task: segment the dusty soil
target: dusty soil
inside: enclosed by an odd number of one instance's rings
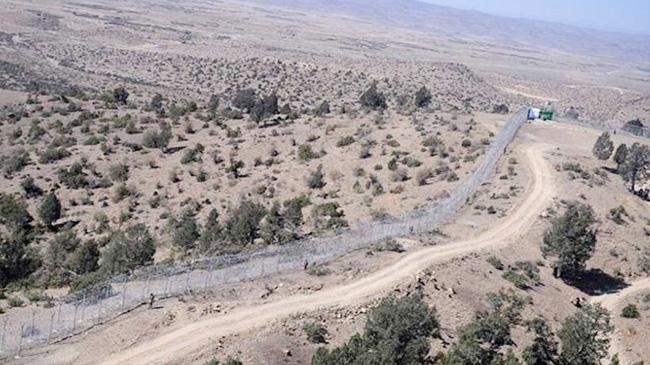
[[[64,221],[75,221],[80,238],[101,238],[100,213],[107,215],[109,228],[140,222],[148,225],[156,238],[156,261],[188,258],[170,243],[170,232],[163,217],[177,215],[188,206],[197,206],[199,222],[215,207],[223,216],[245,197],[267,205],[306,194],[314,204],[337,202],[349,224],[410,211],[456,187],[480,163],[485,148],[508,115],[490,113],[496,105],[505,104],[510,111],[551,101],[561,117],[571,116],[613,129],[634,118],[650,119],[649,74],[645,66],[550,51],[544,59],[530,56],[534,51],[505,44],[497,45],[458,36],[442,37],[318,13],[302,12],[232,1],[214,3],[186,2],[182,4],[96,1],[84,4],[49,0],[34,3],[6,0],[0,15],[0,149],[3,160],[24,149],[30,161],[21,171],[1,175],[2,192],[24,197],[21,181],[29,175],[46,191],[56,188],[63,205]],[[142,307],[63,342],[25,351],[9,364],[202,363],[213,357],[237,356],[246,363],[307,364],[317,347],[306,340],[301,324],[310,319],[327,325],[330,347],[340,344],[362,328],[367,312],[383,294],[412,292],[417,278],[425,282],[425,300],[439,310],[443,339],[433,341],[432,352],[443,350],[456,337],[456,329],[485,307],[484,295],[506,287],[531,298],[525,316],[544,315],[556,331],[561,321],[576,310],[570,300],[585,296],[610,308],[616,329],[609,354],[618,353],[623,363],[649,359],[647,283],[639,269],[639,252],[650,243],[650,205],[630,194],[612,162],[595,161],[590,150],[600,131],[566,124],[534,122],[525,126],[498,165],[495,175],[438,234],[400,238],[404,253],[381,250],[382,245],[348,254],[325,265],[323,277],[295,271],[268,278],[218,287],[204,293],[159,301],[154,311]],[[588,265],[595,275],[580,288],[553,278],[550,261],[543,258],[538,245],[553,213],[562,210],[567,200],[587,201],[598,215],[598,246]],[[263,94],[274,93],[300,115],[261,129],[247,118],[206,121],[206,105],[212,95],[219,95],[222,111],[237,90],[251,86]],[[145,108],[155,93],[163,94],[167,107],[196,101],[200,110],[168,120],[174,137],[167,153],[151,148],[132,150],[147,130],[158,129],[158,116]],[[57,182],[57,170],[84,159],[89,177],[108,180],[111,168],[120,162],[129,166],[129,179],[94,189],[69,189]],[[534,263],[541,279],[528,289],[517,289],[487,260],[493,256],[510,268],[521,261]],[[374,81],[387,96],[389,108],[383,113],[363,111],[358,104],[359,96]],[[417,110],[397,102],[423,85],[433,91],[431,107]],[[71,155],[50,163],[38,162],[45,149],[75,139],[68,148]],[[123,85],[130,93],[128,105],[108,105],[101,94]],[[306,178],[322,164],[326,184],[323,189],[307,189]],[[450,156],[432,155],[422,143],[434,136],[445,144]],[[398,165],[410,178],[396,182],[388,165],[393,156],[411,157]],[[307,207],[300,235],[316,233],[316,218]],[[641,310],[641,319],[620,318],[621,307],[634,302]],[[226,165],[232,158],[245,162],[241,179],[229,176]],[[207,147],[196,162],[182,163],[183,154],[199,144]],[[309,145],[320,156],[303,162],[299,157],[300,145]],[[420,186],[415,176],[426,167],[439,171]],[[614,144],[648,141],[615,133]],[[609,209],[625,207],[624,222],[614,222]],[[34,304],[12,309],[0,299],[0,308],[29,314]],[[331,105],[331,112],[320,116],[313,112],[325,100]],[[44,252],[52,235],[46,233],[36,247]],[[65,101],[59,96],[73,87],[81,92]],[[372,190],[371,175],[381,183],[383,194]],[[582,174],[564,169],[566,162],[581,166]],[[67,294],[66,287],[47,291],[56,298]],[[36,213],[39,199],[27,199],[29,211]],[[518,327],[514,337],[523,344],[528,336]],[[91,121],[82,121],[83,111],[98,113]],[[120,187],[127,187],[130,196],[116,199]],[[351,145],[337,145],[345,137],[354,137]],[[26,113],[23,118],[8,118],[17,111]]]

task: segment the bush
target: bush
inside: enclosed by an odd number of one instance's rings
[[[405,181],[409,179],[408,172],[405,168],[400,168],[393,172],[391,176],[392,181],[397,182],[401,182]]]
[[[495,269],[500,270],[500,271],[504,269],[504,265],[501,261],[500,259],[495,256],[490,256],[489,258],[488,256],[487,262],[491,264]]]
[[[237,91],[231,103],[235,107],[242,110],[249,110],[254,107],[257,100],[256,91],[250,88]]]
[[[32,198],[41,196],[44,192],[43,191],[39,186],[35,184],[33,177],[29,176],[26,177],[26,178],[22,180],[20,184],[28,198]]]
[[[25,303],[24,302],[21,298],[14,296],[12,296],[7,298],[7,305],[8,303],[9,307],[15,308],[13,307],[20,307],[24,306]]]
[[[127,99],[128,101],[129,94],[125,88],[123,87],[118,87],[113,90],[112,95],[115,102],[125,105],[127,104]]]
[[[387,107],[385,95],[377,90],[377,83],[375,82],[361,95],[360,100],[361,105],[365,107],[369,108],[373,110],[382,110]]]
[[[338,140],[336,146],[338,147],[342,147],[347,146],[355,142],[355,140],[353,136],[345,136]]]
[[[58,161],[71,155],[71,153],[67,151],[64,147],[54,148],[49,146],[39,157],[39,163],[44,164],[48,164],[53,162]]]
[[[77,189],[84,188],[89,186],[89,182],[83,170],[82,164],[79,162],[75,162],[67,169],[62,167],[58,172],[58,176],[61,183],[70,189]]]
[[[319,323],[313,322],[307,322],[303,325],[303,329],[306,334],[309,341],[313,343],[327,343],[326,338],[328,334],[326,327]]]
[[[432,169],[430,168],[424,168],[420,170],[419,170],[416,175],[416,182],[418,186],[422,186],[427,184],[427,180],[433,177],[434,173]]]
[[[311,189],[322,189],[326,184],[324,181],[324,175],[322,171],[322,165],[319,165],[317,169],[311,173],[307,181],[307,186]]]
[[[109,176],[112,181],[117,182],[126,182],[129,178],[129,166],[124,163],[118,163],[113,165],[109,169]]]
[[[343,218],[345,215],[343,211],[340,208],[339,204],[335,202],[329,202],[314,206],[312,210],[312,215],[315,221],[316,228],[327,229],[346,227],[348,226],[348,222]]]
[[[320,157],[315,153],[313,151],[311,145],[307,144],[303,144],[298,147],[298,156],[299,160],[304,161],[308,161],[312,159]]]
[[[629,304],[623,308],[621,312],[621,317],[625,318],[634,319],[639,318],[640,314],[636,305],[633,304]]]
[[[524,290],[529,288],[528,281],[528,279],[523,275],[511,269],[507,269],[502,275],[503,278],[508,281],[515,285],[515,287],[519,288],[520,289],[524,289]]]
[[[194,148],[186,150],[186,151],[182,158],[180,162],[183,164],[187,164],[193,162],[199,162],[201,161],[200,154],[202,154],[205,148],[202,144],[198,143]]]
[[[319,116],[320,116],[331,113],[330,112],[330,105],[327,101],[323,101],[315,110],[315,114]]]
[[[416,92],[414,100],[415,102],[415,106],[419,108],[423,108],[429,106],[432,100],[432,96],[429,90],[424,86],[423,86]]]
[[[0,164],[2,167],[5,174],[10,175],[20,171],[31,162],[31,159],[28,152],[22,148],[17,148],[9,154],[5,155],[0,158]]]
[[[625,224],[626,222],[624,218],[624,217],[628,217],[628,214],[623,206],[622,205],[615,208],[610,209],[609,214],[609,218],[614,222],[619,225]]]
[[[171,128],[168,124],[164,124],[160,130],[150,129],[145,132],[143,136],[142,145],[148,148],[157,148],[163,150],[167,147],[171,139],[172,135]]]

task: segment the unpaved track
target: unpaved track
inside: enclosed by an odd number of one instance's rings
[[[453,257],[484,249],[501,247],[515,242],[525,234],[536,218],[550,203],[554,193],[554,187],[549,166],[541,154],[547,145],[538,144],[526,148],[525,153],[531,176],[526,190],[528,195],[515,211],[500,224],[474,238],[445,245],[432,247],[410,253],[397,262],[352,283],[311,294],[295,295],[272,302],[236,310],[220,317],[205,319],[175,330],[148,341],[109,356],[101,364],[148,364],[171,363],[207,345],[211,338],[247,331],[253,328],[262,326],[275,319],[286,317],[296,313],[311,312],[323,307],[352,305],[366,302],[370,299],[381,295],[383,291],[392,289],[395,285],[425,269],[435,262],[446,260]]]
[[[630,286],[629,286],[620,291],[613,293],[605,294],[591,298],[591,303],[600,303],[605,308],[609,310],[614,315],[616,315],[616,311],[620,302],[626,297],[644,290],[650,290],[650,277],[633,282]],[[626,358],[626,353],[622,349],[621,337],[619,337],[620,331],[616,328],[612,335],[612,340],[610,343],[609,353],[610,357],[618,353],[620,363],[625,364],[631,363],[631,361]]]

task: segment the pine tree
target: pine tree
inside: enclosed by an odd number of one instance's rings
[[[585,263],[592,255],[597,241],[596,236],[596,231],[591,226],[595,222],[594,213],[591,207],[578,202],[570,202],[566,211],[563,215],[554,219],[550,228],[545,231],[543,240],[542,251],[544,255],[557,256],[556,265],[559,277],[565,274],[570,276],[581,272],[584,268]]]
[[[54,192],[52,191],[45,196],[43,200],[39,209],[39,215],[41,219],[46,226],[51,229],[52,227],[52,223],[61,218],[61,205],[59,200]]]
[[[628,151],[626,144],[620,144],[616,150],[613,157],[614,160],[617,164],[617,171],[620,170],[621,165],[624,163],[627,157]]]
[[[598,138],[593,147],[592,152],[597,158],[601,160],[605,160],[609,159],[613,151],[613,143],[610,138],[609,132],[603,132]]]

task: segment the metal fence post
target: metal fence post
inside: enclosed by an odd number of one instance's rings
[[[61,309],[62,305],[63,304],[59,303],[57,313],[57,328],[60,328],[61,324]]]
[[[50,318],[50,324],[49,326],[47,339],[46,344],[49,344],[50,342],[53,326],[54,318],[55,314],[56,313],[52,312]]]
[[[29,330],[30,339],[34,335],[36,331],[35,330],[35,309],[32,309],[31,323],[30,332]]]
[[[78,302],[75,302],[75,308],[74,312],[73,319],[72,331],[74,332],[76,329],[77,320],[77,316],[79,304]]]
[[[2,346],[2,350],[4,353],[5,345],[6,327],[8,319],[6,317],[3,322],[2,332],[1,343]]]
[[[120,308],[123,309],[125,305],[126,289],[127,285],[127,281],[125,280],[122,287],[121,303]]]
[[[25,327],[25,323],[24,322],[21,326],[21,329],[19,333],[18,332],[19,337],[19,341],[17,352],[17,356],[19,356],[22,348],[23,339],[23,335]]]
[[[80,322],[84,322],[85,313],[86,305],[86,292],[84,291],[82,302],[82,308]]]

